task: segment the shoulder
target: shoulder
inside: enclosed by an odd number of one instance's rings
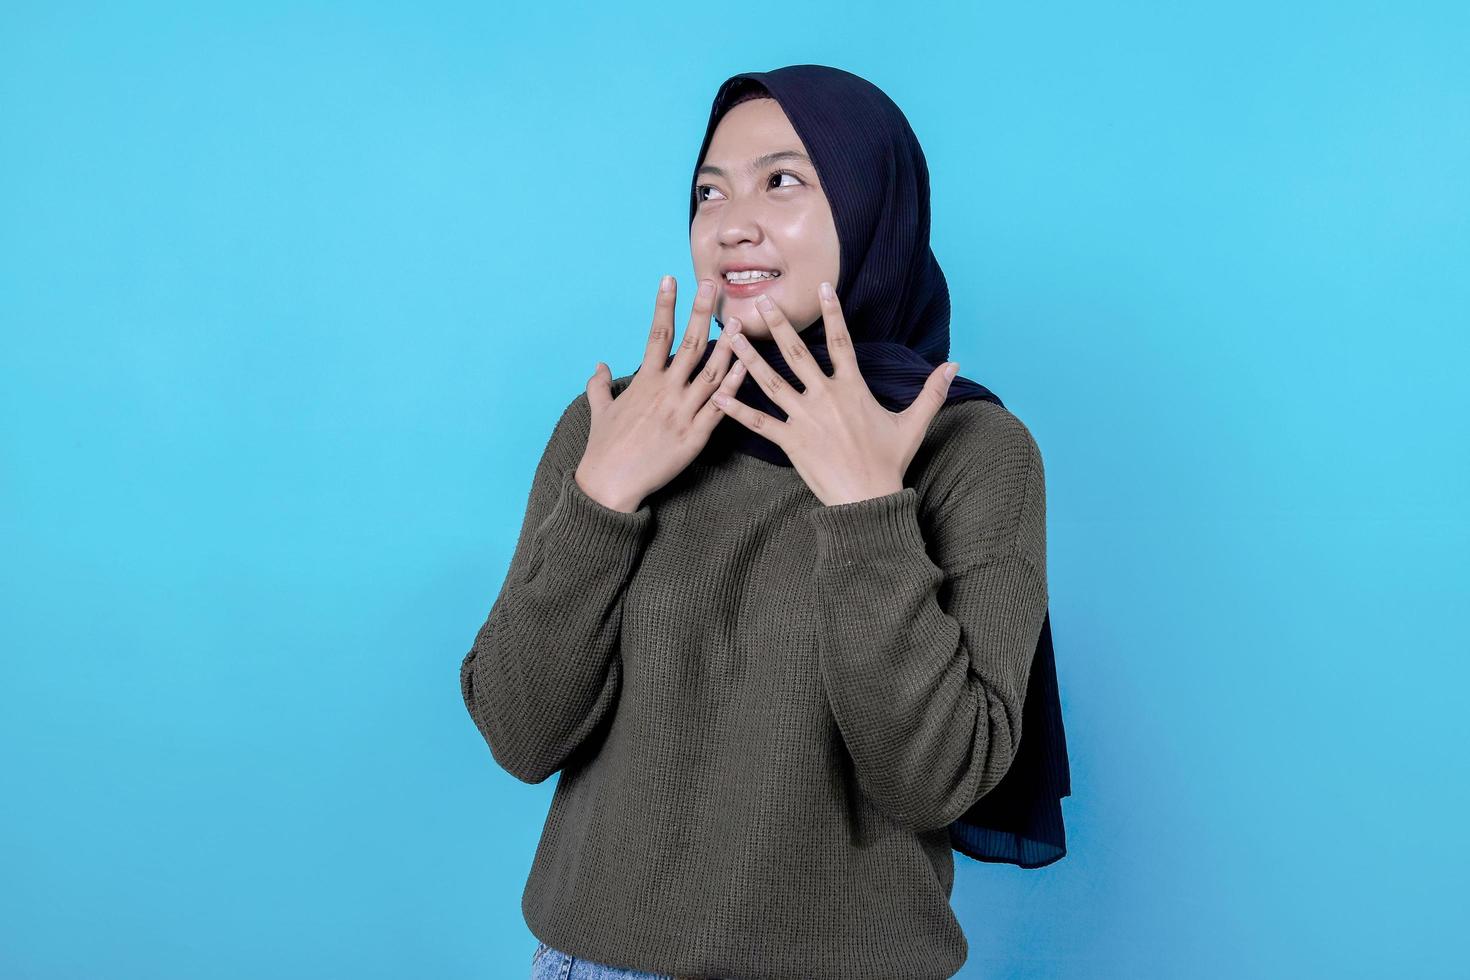
[[[546,449],[546,456],[561,469],[574,468],[580,462],[590,433],[591,419],[590,400],[585,386],[567,402],[555,424]],[[632,373],[612,379],[612,395],[617,398],[633,379]]]
[[[1029,477],[1044,478],[1043,461],[1039,445],[1029,426],[1009,409],[990,401],[973,399],[947,403],[932,421],[914,461],[920,468],[921,481],[944,486],[957,481],[994,483]]]
[[[942,563],[968,564],[1000,555],[1023,553],[1042,568],[1045,545],[1045,475],[1040,448],[1028,425],[1009,409],[988,401],[972,400],[947,404],[934,418],[913,464],[918,470],[914,481],[925,523],[935,528]]]

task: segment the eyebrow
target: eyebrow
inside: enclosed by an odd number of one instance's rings
[[[793,150],[782,150],[763,155],[754,159],[749,167],[752,172],[779,161],[788,159],[798,161],[814,167],[811,160],[803,153]],[[726,172],[720,168],[710,165],[704,165],[699,168],[697,175],[711,174],[722,178],[727,177]]]

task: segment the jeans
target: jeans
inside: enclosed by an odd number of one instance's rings
[[[530,980],[678,980],[672,976],[606,965],[580,958],[556,949],[540,941],[532,959]]]

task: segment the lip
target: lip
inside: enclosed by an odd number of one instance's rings
[[[784,272],[774,280],[769,279],[755,280],[748,283],[732,283],[725,279],[722,273],[720,278],[727,296],[734,298],[747,298],[754,297],[775,287],[785,276]]]

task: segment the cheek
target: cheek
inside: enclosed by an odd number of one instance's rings
[[[804,278],[811,278],[815,281],[830,277],[837,261],[838,243],[830,215],[815,209],[792,217],[782,228],[783,255],[787,257],[792,268],[801,272]]]
[[[691,229],[690,238],[690,249],[691,255],[697,266],[701,263],[713,263],[717,254],[717,243],[713,235],[701,228],[701,222],[697,220]]]

